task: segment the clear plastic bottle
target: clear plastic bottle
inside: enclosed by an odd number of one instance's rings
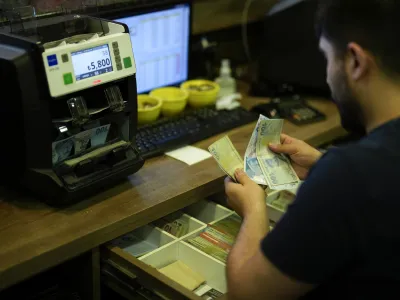
[[[236,82],[234,78],[231,75],[230,61],[227,59],[221,60],[220,76],[214,80],[220,86],[220,90],[219,97],[222,97],[236,93]]]

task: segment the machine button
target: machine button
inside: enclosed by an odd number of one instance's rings
[[[123,60],[124,66],[125,68],[129,68],[132,67],[132,62],[130,57],[125,57]]]
[[[119,61],[119,64],[118,61],[116,65],[117,67],[118,72],[120,70],[122,70],[122,65]]]
[[[48,55],[47,58],[49,67],[55,66],[59,64],[58,63],[57,57],[54,53],[53,55]]]
[[[121,58],[120,55],[115,55],[115,59],[117,62],[121,62]]]
[[[62,54],[61,59],[62,57],[62,62],[65,63],[69,61],[69,59],[68,54]]]
[[[72,73],[65,73],[64,75],[63,73],[64,84],[67,85],[72,84],[73,82],[73,80]]]
[[[82,177],[94,172],[95,167],[95,163],[91,160],[89,159],[85,159],[87,160],[82,161],[76,165],[75,169],[74,170],[77,177]]]
[[[115,48],[114,51],[115,56],[117,56],[118,55],[119,57],[120,51],[118,48]]]
[[[121,147],[119,148],[113,149],[108,155],[108,159],[107,161],[110,167],[111,167],[122,161],[126,159],[126,149],[125,147]]]
[[[118,42],[114,42],[113,41],[112,46],[114,49],[117,48],[118,48]]]

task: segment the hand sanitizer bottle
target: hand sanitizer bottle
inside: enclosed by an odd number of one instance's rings
[[[220,73],[219,77],[215,79],[215,81],[220,87],[219,98],[236,93],[236,82],[234,78],[231,75],[230,61],[228,59],[224,59],[221,63]]]

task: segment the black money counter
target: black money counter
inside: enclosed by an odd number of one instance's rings
[[[1,97],[0,119],[2,131],[2,144],[0,148],[1,172],[2,183],[18,184],[37,195],[42,199],[52,205],[63,205],[78,201],[136,172],[142,167],[144,162],[138,153],[135,143],[137,110],[136,70],[129,30],[125,25],[111,21],[80,15],[64,15],[26,22],[19,28],[4,26],[0,31],[0,75]]]

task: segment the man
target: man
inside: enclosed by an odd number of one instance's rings
[[[400,37],[400,0],[330,0],[321,2],[318,13],[317,24],[321,50],[327,59],[327,81],[340,112],[343,126],[349,130],[364,133],[365,137],[357,143],[334,149],[323,155],[305,143],[282,134],[281,145],[268,145],[274,152],[289,154],[300,178],[305,179],[294,202],[273,230],[269,233],[269,228],[264,191],[241,170],[236,171],[237,184],[227,178],[226,189],[230,204],[243,218],[242,227],[227,262],[228,295],[232,299],[400,299],[400,186],[398,173],[400,169]]]

